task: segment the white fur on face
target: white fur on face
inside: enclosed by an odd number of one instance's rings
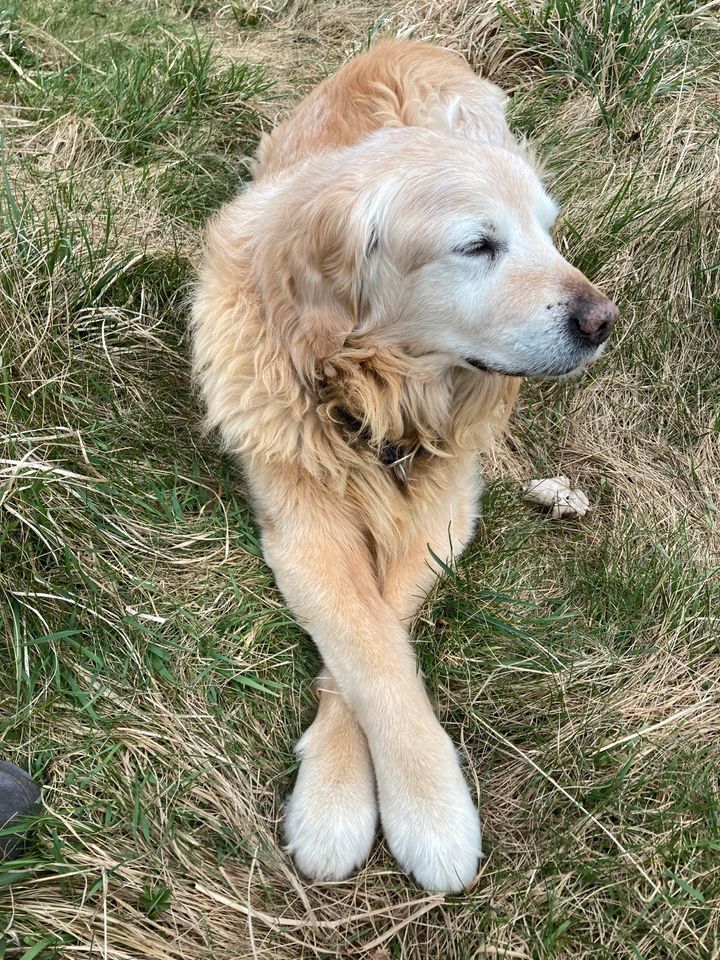
[[[483,368],[516,375],[563,375],[584,367],[602,354],[602,346],[591,346],[574,336],[569,320],[574,298],[581,294],[599,296],[587,279],[561,256],[548,233],[558,211],[533,170],[523,159],[505,150],[443,138],[442,149],[429,164],[432,151],[414,157],[407,148],[391,176],[375,184],[368,214],[378,219],[379,246],[368,258],[365,292],[371,307],[361,329],[413,350],[447,354],[448,362],[470,361]],[[485,240],[488,252],[473,253],[473,246]],[[383,134],[390,152],[398,135]]]

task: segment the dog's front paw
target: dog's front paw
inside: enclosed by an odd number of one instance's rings
[[[456,761],[454,769],[448,767],[446,776],[439,784],[436,777],[409,795],[404,791],[393,790],[381,797],[381,812],[383,828],[390,848],[401,867],[414,877],[419,885],[428,891],[459,892],[468,887],[476,877],[482,852],[479,814]]]
[[[299,870],[308,877],[318,880],[342,880],[367,860],[376,833],[378,816],[373,773],[368,759],[345,757],[346,764],[340,764],[327,754],[315,752],[301,741],[299,749],[303,756],[294,790],[286,805],[284,826],[288,852],[292,855]]]

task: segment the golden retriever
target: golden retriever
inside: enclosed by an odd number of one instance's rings
[[[480,490],[478,456],[506,420],[523,376],[558,376],[579,370],[600,355],[618,309],[558,253],[549,234],[558,210],[543,188],[526,146],[514,139],[505,122],[505,95],[453,53],[417,42],[386,41],[354,59],[318,86],[260,146],[254,182],[221,210],[208,227],[205,260],[193,303],[194,368],[212,426],[242,462],[268,563],[291,610],[312,636],[323,659],[317,716],[296,747],[302,763],[284,815],[287,845],[301,871],[316,879],[343,879],[367,859],[380,817],[388,846],[401,866],[428,890],[459,891],[475,878],[482,849],[479,817],[455,750],[434,714],[412,652],[408,624],[438,573],[431,556],[458,556],[473,534]]]

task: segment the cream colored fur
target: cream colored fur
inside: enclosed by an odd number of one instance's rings
[[[473,533],[480,490],[478,455],[504,424],[517,394],[519,378],[477,369],[466,360],[515,373],[561,373],[581,367],[601,351],[582,350],[566,335],[564,319],[571,296],[601,296],[556,251],[547,233],[555,214],[523,145],[516,142],[505,125],[503,92],[475,75],[457,55],[418,43],[389,42],[354,60],[320,86],[260,146],[254,182],[212,220],[193,312],[194,366],[211,425],[242,462],[262,535],[265,556],[290,607],[316,643],[324,662],[317,718],[298,744],[301,768],[286,810],[286,841],[302,872],[318,879],[342,879],[365,860],[374,839],[378,810],[389,847],[403,868],[428,890],[460,890],[474,880],[481,851],[479,818],[453,746],[434,715],[410,646],[409,622],[437,574],[429,549],[442,558],[459,554]],[[421,447],[404,489],[379,455],[387,443]],[[466,253],[478,231],[491,231],[498,255]],[[363,425],[360,437],[348,428],[347,414]]]

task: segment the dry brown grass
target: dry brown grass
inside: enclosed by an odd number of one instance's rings
[[[568,21],[558,0],[547,17],[512,0],[515,24],[489,3],[411,2],[387,10],[376,4],[114,5],[108,0],[100,23],[72,5],[62,13],[38,2],[3,33],[3,51],[41,90],[4,71],[6,132],[2,307],[4,445],[0,460],[0,583],[4,592],[3,742],[7,756],[31,768],[44,785],[45,812],[26,858],[1,875],[0,912],[6,957],[96,956],[116,960],[347,957],[461,960],[480,958],[713,958],[719,952],[718,631],[718,161],[718,6],[658,3],[628,26],[619,5],[582,4]],[[378,29],[411,33],[454,47],[514,94],[510,112],[516,128],[531,135],[564,211],[557,238],[570,257],[622,304],[623,327],[606,361],[581,382],[526,387],[509,443],[492,464],[484,527],[457,575],[440,585],[417,620],[417,648],[441,715],[476,781],[489,854],[474,890],[452,899],[415,890],[378,844],[366,869],[344,884],[307,884],[282,853],[279,817],[295,769],[290,747],[312,715],[313,651],[282,605],[263,564],[238,477],[198,429],[199,412],[188,390],[184,300],[202,218],[232,187],[237,153]],[[220,59],[169,89],[158,79],[151,96],[133,73],[116,101],[101,90],[111,72],[103,31],[132,54],[149,42],[159,78],[188,42],[190,24],[215,41]],[[564,472],[589,490],[596,507],[582,524],[551,525],[522,503],[518,480]],[[204,83],[206,141],[188,118],[168,125],[194,83]],[[276,86],[222,74],[239,57],[265,66]]]

